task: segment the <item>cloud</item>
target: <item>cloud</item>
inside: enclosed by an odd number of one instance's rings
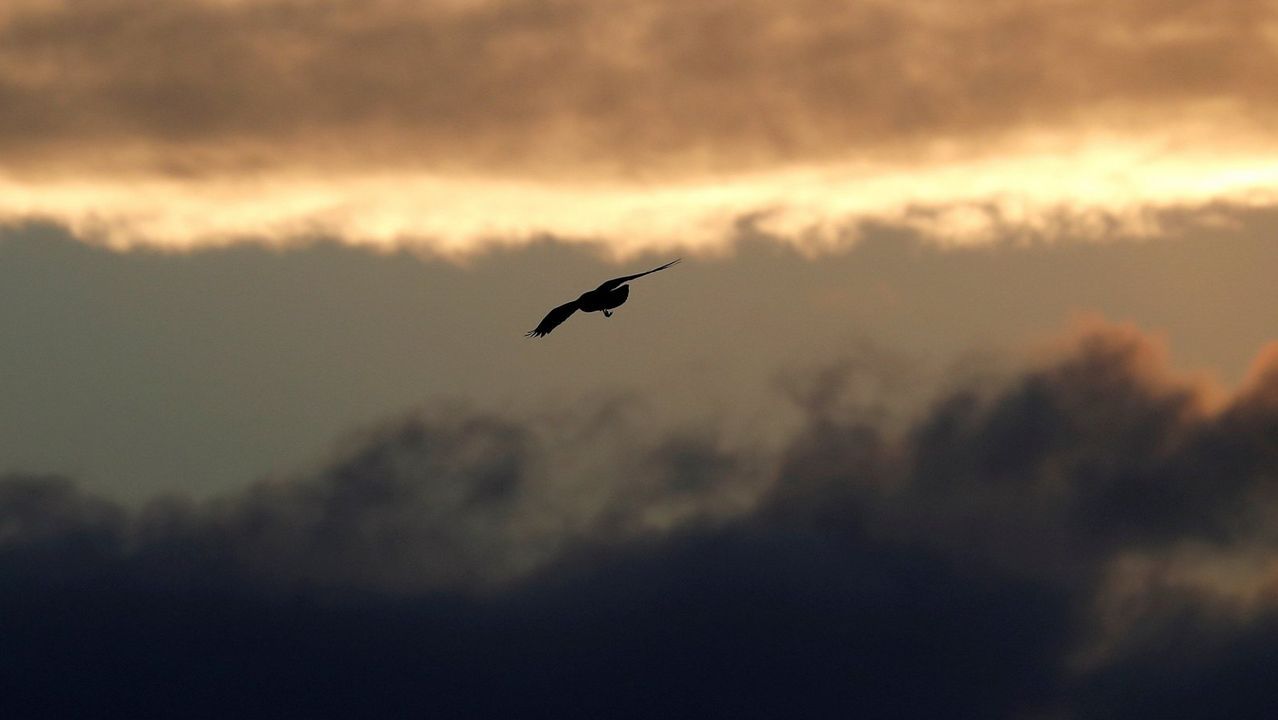
[[[198,503],[170,496],[144,505],[127,529],[117,524],[126,553],[146,564],[152,559],[167,561],[197,558],[265,590],[317,586],[400,593],[446,590],[483,591],[525,577],[580,542],[620,542],[701,521],[712,522],[736,515],[749,505],[751,480],[760,474],[710,436],[647,437],[651,432],[624,414],[610,412],[558,417],[549,432],[483,413],[453,408],[453,412],[407,418],[369,432],[330,465],[312,474],[264,480],[233,496]],[[99,501],[78,495],[65,480],[44,488],[38,480],[18,478],[15,488],[35,487],[54,509],[52,528],[33,534],[28,518],[42,519],[42,513],[17,504],[15,538],[23,543],[60,536],[64,524],[75,528]]]
[[[1145,209],[1221,200],[1274,202],[1274,8],[1261,0],[1235,3],[1223,14],[1210,2],[1000,2],[959,10],[937,2],[723,1],[697,3],[486,0],[481,2],[190,0],[160,6],[140,0],[93,0],[75,3],[23,0],[8,7],[0,27],[0,218],[53,218],[109,242],[181,246],[257,238],[280,242],[318,233],[383,245],[416,244],[458,253],[493,241],[518,242],[545,233],[605,244],[614,251],[721,243],[739,217],[757,215],[787,236],[830,239],[847,220],[916,220],[944,240],[984,240],[1004,222],[1040,233],[1063,221],[1088,226],[1092,237],[1147,228]]]
[[[1176,707],[1181,716],[1254,715],[1274,701],[1268,685],[1248,682],[1273,660],[1275,466],[1270,358],[1234,396],[1212,399],[1199,383],[1168,371],[1157,344],[1130,327],[1100,324],[1081,330],[1065,351],[994,388],[959,388],[902,431],[885,427],[855,404],[838,411],[826,399],[810,399],[807,423],[775,459],[726,445],[712,433],[637,434],[613,410],[540,426],[456,408],[387,424],[354,441],[327,466],[206,503],[163,499],[132,515],[61,480],[11,476],[0,483],[0,616],[15,709],[220,712],[302,708],[324,713],[432,711],[436,714],[755,716],[857,712],[870,717],[940,713],[965,717],[1116,716]]]
[[[991,3],[963,12],[935,2],[719,1],[692,5],[666,0],[610,2],[504,0],[477,2],[336,2],[190,0],[159,6],[137,0],[102,0],[72,4],[23,0],[9,9],[0,33],[0,136],[11,159],[29,158],[46,173],[59,162],[151,164],[176,173],[256,168],[264,162],[341,165],[353,162],[552,175],[562,173],[731,171],[870,153],[878,148],[1109,119],[1126,122],[1222,105],[1263,125],[1270,112],[1274,47],[1269,34],[1278,20],[1269,2],[1239,2],[1222,14],[1210,3]]]

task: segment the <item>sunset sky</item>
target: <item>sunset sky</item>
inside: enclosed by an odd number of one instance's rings
[[[958,717],[991,718],[1264,717],[1278,702],[1268,671],[1278,660],[1278,8],[1275,0],[788,0],[3,0],[0,6],[0,706],[3,716],[344,717]],[[544,339],[524,338],[548,310],[607,280],[678,258],[682,264],[638,281],[614,318],[580,313]]]

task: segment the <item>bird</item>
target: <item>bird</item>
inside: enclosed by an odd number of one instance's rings
[[[577,311],[590,312],[602,311],[605,317],[611,317],[614,309],[626,302],[630,287],[624,283],[670,267],[680,262],[680,257],[657,268],[639,273],[607,280],[595,289],[582,294],[577,299],[554,308],[544,318],[534,329],[524,334],[528,337],[542,337],[548,334]]]

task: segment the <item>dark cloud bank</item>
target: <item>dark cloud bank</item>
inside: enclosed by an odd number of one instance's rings
[[[551,422],[532,423],[455,409],[413,416],[371,431],[324,468],[212,501],[158,500],[133,513],[53,477],[9,476],[0,483],[0,702],[7,716],[398,716],[410,712],[435,717],[1261,717],[1278,701],[1269,673],[1278,657],[1278,620],[1268,591],[1241,603],[1231,582],[1197,582],[1187,559],[1268,557],[1278,454],[1278,362],[1270,356],[1233,398],[1213,406],[1193,384],[1167,373],[1155,348],[1134,329],[1102,325],[1082,333],[1059,358],[995,388],[953,390],[902,432],[886,432],[838,390],[855,377],[831,373],[803,399],[806,425],[778,454],[732,449],[711,428],[665,436],[633,432],[623,406],[605,406]],[[1148,572],[1129,578],[1122,569],[1139,561]]]

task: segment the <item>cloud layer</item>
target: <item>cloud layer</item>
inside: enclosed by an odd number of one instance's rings
[[[1109,216],[1139,228],[1142,208],[1248,198],[1273,203],[1275,43],[1278,12],[1263,0],[1233,3],[1227,12],[1208,2],[996,2],[961,10],[939,2],[721,1],[697,3],[486,0],[480,2],[185,0],[160,6],[140,0],[19,1],[0,20],[0,216],[57,218],[110,241],[177,245],[256,237],[279,241],[320,232],[357,242],[414,243],[461,252],[485,241],[520,241],[540,233],[606,242],[615,250],[720,242],[739,217],[764,215],[795,238],[857,218],[901,219],[923,210],[943,238],[981,239],[1000,219],[1041,231],[1059,213],[1083,217],[1101,229]]]
[[[737,170],[872,154],[886,147],[981,137],[1016,129],[1127,121],[1192,117],[1208,105],[1264,127],[1272,114],[1277,12],[1263,0],[1233,3],[1227,12],[1208,2],[1069,2],[991,3],[961,10],[939,2],[720,1],[692,4],[663,0],[624,2],[488,0],[481,2],[336,2],[186,0],[161,6],[139,0],[96,0],[76,4],[23,0],[10,7],[0,31],[0,134],[11,162],[29,156],[42,172],[55,172],[61,161],[83,167],[116,161],[131,169],[148,162],[169,173],[202,173],[278,162],[328,166],[350,163],[558,175],[591,170],[653,174]]]
[[[1274,535],[1278,354],[1264,353],[1245,387],[1223,399],[1168,371],[1158,347],[1132,328],[1101,325],[1083,331],[1064,354],[996,388],[955,390],[902,432],[886,430],[828,381],[805,407],[807,424],[775,458],[732,449],[710,434],[635,437],[610,414],[541,429],[464,411],[416,417],[373,431],[325,468],[207,503],[160,501],[133,515],[57,479],[11,476],[0,483],[0,576],[7,704],[28,714],[88,708],[125,715],[147,708],[187,715],[302,707],[326,713],[429,711],[444,715],[514,713],[537,716],[766,716],[849,712],[876,717],[940,713],[964,717],[1118,717],[1175,711],[1177,717],[1256,716],[1273,701],[1271,685],[1254,681],[1275,657]]]

